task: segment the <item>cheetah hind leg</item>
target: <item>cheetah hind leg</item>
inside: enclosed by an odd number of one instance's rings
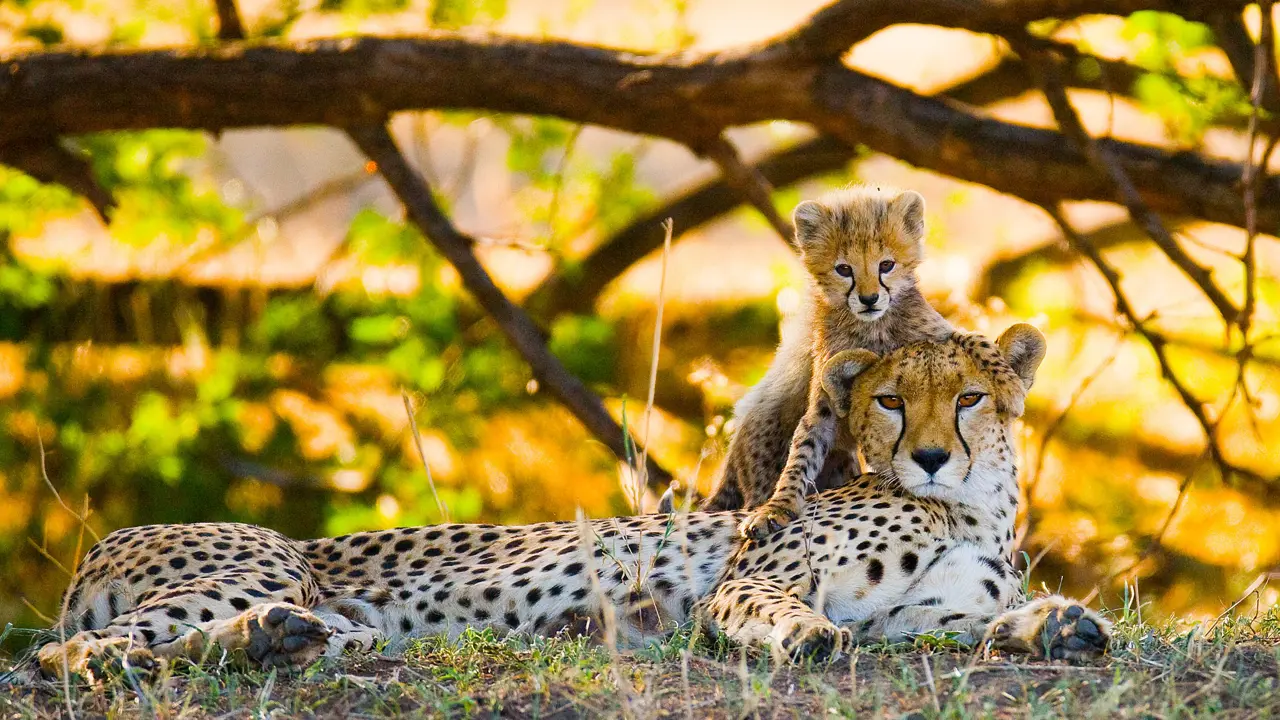
[[[1072,600],[1052,594],[1008,611],[994,620],[987,633],[987,638],[996,649],[1011,653],[1028,654],[1038,659],[1047,659],[1074,661],[1091,659],[1105,654],[1110,643],[1111,623],[1097,613]]]
[[[87,633],[78,633],[62,642],[53,642],[40,647],[35,656],[37,672],[25,672],[14,676],[24,682],[33,681],[38,677],[57,679],[67,674],[77,676],[92,684],[99,684],[122,676],[127,672],[142,678],[149,678],[160,665],[140,634],[132,633],[102,637],[97,637]]]
[[[156,653],[163,656],[182,656],[199,661],[220,650],[231,653],[242,651],[252,663],[268,668],[301,668],[310,664],[326,653],[333,630],[321,619],[304,608],[288,603],[266,603],[251,607],[232,618],[212,621],[195,626],[171,643],[155,647]]]

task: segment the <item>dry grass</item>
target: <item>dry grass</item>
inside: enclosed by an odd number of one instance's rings
[[[617,655],[584,639],[501,639],[488,632],[467,632],[459,640],[425,639],[393,653],[322,662],[293,675],[173,666],[151,681],[139,683],[123,678],[99,688],[72,685],[69,696],[61,686],[0,686],[0,716],[20,718],[62,717],[70,706],[77,716],[238,717],[385,717],[490,716],[539,717],[910,717],[914,718],[1007,717],[1272,717],[1280,715],[1280,615],[1274,611],[1258,620],[1219,623],[1213,631],[1146,624],[1121,615],[1111,659],[1083,666],[1025,662],[998,657],[982,660],[933,638],[920,638],[915,646],[867,647],[827,665],[779,669],[721,644],[700,643],[688,654],[689,633],[682,631],[662,643]]]

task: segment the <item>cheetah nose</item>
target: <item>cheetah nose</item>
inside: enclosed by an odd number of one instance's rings
[[[912,459],[923,469],[930,475],[934,474],[950,459],[950,454],[947,450],[936,447],[924,448],[914,450],[911,455]]]
[[[869,308],[874,306],[879,300],[879,293],[866,295],[860,294],[858,296],[859,301],[865,306]]]

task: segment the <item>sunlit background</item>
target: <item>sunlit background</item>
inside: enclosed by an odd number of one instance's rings
[[[634,495],[615,458],[539,388],[526,366],[462,289],[455,273],[403,218],[397,201],[344,134],[327,128],[197,132],[155,130],[76,138],[120,203],[109,226],[71,193],[0,166],[0,620],[43,625],[92,536],[133,524],[214,520],[254,521],[303,537],[442,520],[409,428],[402,391],[412,398],[425,458],[440,499],[452,520],[513,523],[633,512]],[[928,258],[921,271],[927,296],[961,326],[994,334],[1016,320],[1044,329],[1051,349],[1030,398],[1022,451],[1025,486],[1032,500],[1023,543],[1038,583],[1083,595],[1102,583],[1102,600],[1115,605],[1127,580],[1157,613],[1213,617],[1280,559],[1280,340],[1277,242],[1261,239],[1256,354],[1244,373],[1250,397],[1234,394],[1238,362],[1208,304],[1113,204],[1068,205],[1071,223],[1106,249],[1138,307],[1173,339],[1174,370],[1219,414],[1230,397],[1220,436],[1230,459],[1260,477],[1225,481],[1205,456],[1201,426],[1164,382],[1149,346],[1123,331],[1107,284],[1069,249],[1042,209],[865,151],[842,170],[778,191],[775,202],[785,215],[800,200],[855,180],[917,189],[928,199]],[[798,306],[803,271],[787,247],[754,210],[740,209],[700,228],[677,227],[669,259],[654,415],[643,422],[662,258],[652,253],[591,296],[532,307],[560,357],[673,473],[708,491],[732,428],[731,404],[765,372],[780,330]],[[461,228],[482,240],[477,252],[505,290],[518,300],[534,295],[547,277],[581,272],[581,258],[634,220],[715,177],[715,168],[672,143],[548,119],[455,112],[399,114],[392,129]],[[651,50],[712,49],[763,39],[799,22],[822,3],[730,0],[463,0],[240,0],[251,34],[291,38],[470,27]],[[1087,90],[1072,94],[1092,133],[1240,159],[1248,101],[1204,27],[1148,15],[1075,21],[1052,32],[1097,54],[1195,78],[1189,90],[1156,71],[1112,96]],[[0,4],[0,48],[9,53],[58,43],[152,47],[209,42],[214,29],[213,2],[154,0],[21,0]],[[885,30],[854,48],[846,62],[922,93],[938,92],[995,65],[1008,49],[988,36],[908,25]],[[1239,298],[1244,230],[1170,217],[1187,250]],[[779,121],[730,134],[750,159],[812,137],[808,128]],[[1052,115],[1038,95],[1024,92],[984,108],[1000,119],[1052,128]],[[1263,587],[1257,602],[1273,605],[1278,591]]]

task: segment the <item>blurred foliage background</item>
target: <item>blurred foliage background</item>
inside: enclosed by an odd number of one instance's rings
[[[0,168],[0,620],[39,625],[54,614],[69,571],[93,539],[60,502],[88,516],[94,533],[142,523],[230,520],[261,523],[298,537],[441,521],[410,432],[402,392],[412,399],[432,477],[452,520],[513,523],[633,512],[617,461],[539,388],[524,364],[461,288],[454,272],[402,217],[398,203],[341,132],[294,127],[209,134],[161,130],[94,135],[73,140],[118,204],[107,224],[70,191]],[[776,192],[775,203],[786,214],[799,199],[856,180],[917,188],[929,199],[929,257],[922,271],[927,295],[963,327],[994,333],[1017,319],[1037,323],[1050,337],[1050,354],[1030,400],[1022,455],[1030,504],[1023,543],[1040,582],[1083,595],[1099,583],[1112,603],[1126,579],[1161,613],[1214,615],[1280,558],[1280,495],[1274,482],[1226,482],[1205,459],[1198,425],[1164,382],[1148,346],[1121,330],[1110,293],[1096,273],[1065,248],[1054,224],[1037,207],[863,151],[843,169]],[[579,274],[582,256],[636,219],[714,175],[714,168],[677,145],[549,119],[449,112],[397,115],[392,130],[461,226],[482,241],[477,252],[507,293],[523,299],[549,278]],[[731,403],[764,372],[781,329],[798,305],[801,270],[787,248],[754,211],[740,209],[695,230],[679,227],[669,266],[656,404],[646,441],[663,465],[707,491],[732,428]],[[291,38],[467,27],[656,50],[723,47],[764,37],[801,20],[820,3],[651,0],[591,3],[584,0],[248,0],[240,4],[250,36]],[[1045,33],[1144,69],[1130,88],[1072,94],[1091,131],[1217,156],[1241,157],[1249,103],[1207,27],[1168,15],[1142,13],[1126,18],[1084,19]],[[538,311],[555,353],[636,429],[647,391],[661,258],[651,255],[619,275],[580,313]],[[1113,205],[1079,202],[1068,214],[1125,271],[1126,285],[1172,338],[1177,372],[1207,398],[1228,398],[1238,369],[1204,303]],[[203,0],[17,0],[0,4],[0,47],[14,52],[56,45],[149,47],[213,42],[214,4]],[[1253,398],[1228,405],[1220,435],[1233,460],[1267,479],[1280,475],[1280,332],[1276,242],[1267,235],[1259,246],[1258,343],[1246,377]],[[1007,50],[985,35],[916,26],[890,28],[856,47],[846,61],[924,93],[996,64]],[[1237,291],[1241,229],[1172,219],[1190,252]],[[733,140],[753,157],[809,138],[806,129],[781,122],[734,131]],[[1053,122],[1041,98],[1021,93],[986,107],[996,117],[1045,127]]]

